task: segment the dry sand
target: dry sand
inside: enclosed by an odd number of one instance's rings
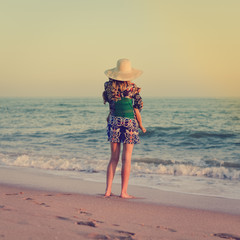
[[[30,175],[25,173],[25,178],[29,180],[29,184],[23,182],[23,177],[18,169],[7,169],[1,168],[0,173],[0,239],[35,239],[130,239],[176,239],[181,240],[210,239],[214,240],[227,239],[231,239],[240,240],[240,227],[239,200],[213,198],[209,198],[198,196],[184,195],[158,191],[158,194],[163,194],[163,199],[160,197],[158,201],[154,201],[150,198],[140,199],[122,199],[116,196],[108,198],[104,198],[100,190],[93,187],[94,183],[86,182],[78,180],[78,191],[83,193],[71,193],[73,190],[66,191],[63,182],[67,183],[64,177],[62,183],[59,177],[52,177],[52,182],[57,182],[63,185],[63,190],[57,189],[52,190],[43,183],[40,191],[41,184],[35,179],[41,175],[29,178]],[[157,196],[155,191],[132,187],[139,195],[141,190],[148,194],[152,192],[153,196]],[[217,209],[204,209],[203,205],[212,201],[212,206],[216,205]],[[232,204],[232,207],[224,207],[224,204]],[[85,194],[87,189],[94,194]],[[73,184],[77,179],[68,180]],[[49,176],[41,176],[46,180]],[[223,211],[217,210],[222,206]],[[189,201],[180,203],[184,199]],[[18,174],[12,175],[15,170]],[[98,187],[103,185],[95,183]],[[176,202],[171,198],[175,196]],[[199,204],[202,200],[205,204]],[[167,197],[170,204],[167,203]],[[14,177],[15,183],[12,182]]]

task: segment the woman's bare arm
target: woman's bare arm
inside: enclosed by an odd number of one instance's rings
[[[142,123],[142,120],[141,115],[139,109],[135,108],[134,109],[135,113],[139,126],[143,133],[147,132],[145,131],[147,130],[143,127]]]

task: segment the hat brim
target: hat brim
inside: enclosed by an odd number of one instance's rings
[[[110,78],[115,79],[113,80],[124,81],[130,81],[135,79],[141,75],[143,71],[139,70],[132,68],[133,69],[129,72],[123,72],[119,71],[115,68],[107,70],[104,72],[107,77]]]

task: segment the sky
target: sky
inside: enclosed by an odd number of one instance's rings
[[[108,80],[104,73],[106,69],[115,67],[118,59],[127,58],[131,60],[133,67],[143,71],[143,75],[134,81],[141,89],[142,96],[167,97],[240,97],[240,0],[100,0],[9,0],[0,2],[0,97],[96,97],[101,96],[104,82]]]

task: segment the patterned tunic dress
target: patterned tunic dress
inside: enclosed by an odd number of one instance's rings
[[[141,97],[139,93],[140,89],[134,83],[130,83],[124,91],[122,91],[119,89],[115,89],[112,85],[112,81],[111,79],[104,84],[105,91],[103,93],[103,97],[105,101],[109,103],[110,113],[107,129],[108,141],[112,142],[130,144],[135,144],[140,143],[139,136],[138,127],[139,129],[138,123],[135,116],[134,109],[135,107],[141,111],[143,107],[143,102]]]

